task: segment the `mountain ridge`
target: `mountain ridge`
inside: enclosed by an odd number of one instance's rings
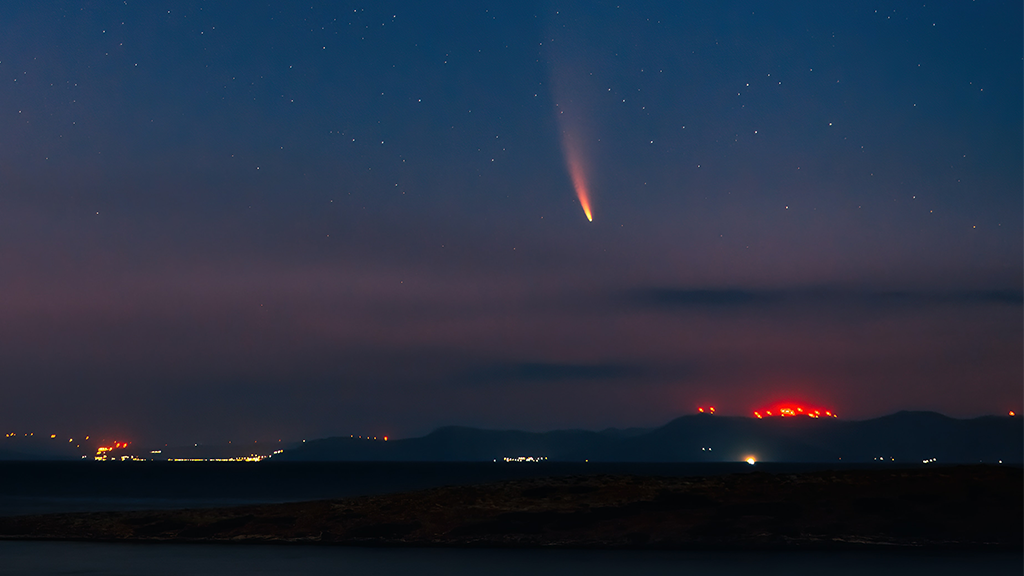
[[[312,440],[276,456],[274,460],[375,461],[485,461],[526,456],[562,461],[678,462],[713,462],[746,460],[792,462],[862,462],[883,461],[918,463],[933,459],[946,463],[1020,463],[1024,458],[1024,426],[1018,417],[984,416],[968,419],[958,419],[930,411],[902,411],[885,416],[857,421],[795,417],[762,419],[702,414],[680,416],[659,427],[648,429],[629,429],[626,435],[615,429],[592,431],[575,429],[538,432],[481,429],[464,426],[444,426],[422,437],[384,441],[339,437]]]

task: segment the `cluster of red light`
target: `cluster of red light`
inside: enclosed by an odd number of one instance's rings
[[[698,407],[698,412],[701,413],[708,413],[713,414],[715,413],[715,409],[713,406],[706,409],[703,407]]]
[[[117,449],[122,449],[127,448],[130,442],[123,442],[115,441],[112,445],[108,446],[102,446],[98,447],[98,452],[105,452]]]
[[[797,405],[781,405],[772,409],[766,410],[754,411],[753,413],[756,418],[761,419],[774,416],[779,417],[785,417],[806,416],[812,418],[831,417],[837,419],[838,415],[829,410],[815,409]]]

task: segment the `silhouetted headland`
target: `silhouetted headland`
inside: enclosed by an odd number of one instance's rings
[[[142,542],[307,543],[349,545],[639,548],[693,549],[698,548],[770,549],[775,548],[889,547],[1018,550],[1022,544],[1022,471],[1019,467],[977,465],[910,469],[823,471],[798,474],[769,474],[758,472],[709,477],[579,476],[509,481],[476,486],[444,487],[406,493],[333,500],[214,509],[60,514],[0,518],[0,538]]]

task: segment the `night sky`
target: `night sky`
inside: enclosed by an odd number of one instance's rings
[[[617,2],[42,2],[9,0],[0,11],[0,428],[119,435],[139,441],[188,442],[362,434],[418,435],[447,424],[534,430],[658,425],[712,403],[720,414],[744,415],[776,401],[800,400],[857,420],[912,408],[964,417],[1020,410],[1024,393],[1022,138],[1022,7],[1020,2],[865,3]],[[578,192],[585,193],[594,219],[588,222]]]

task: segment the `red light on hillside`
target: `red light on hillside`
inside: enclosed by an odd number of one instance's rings
[[[816,419],[826,417],[837,418],[836,414],[829,410],[825,410],[794,404],[784,404],[777,406],[774,410],[754,411],[753,413],[756,418],[763,419],[763,414],[769,416],[776,416],[784,418],[802,416]]]
[[[1010,417],[1014,417],[1015,416],[1015,412],[1011,410],[1008,414]]]
[[[700,413],[704,413],[704,408],[702,407],[698,407],[698,412]]]
[[[114,455],[110,454],[114,450],[124,449],[129,446],[130,442],[125,442],[115,441],[110,445],[97,447],[95,458],[97,460],[107,460]],[[127,456],[122,456],[121,459],[129,458]]]
[[[709,412],[712,414],[716,413],[715,412],[715,408],[713,406],[709,408]]]

